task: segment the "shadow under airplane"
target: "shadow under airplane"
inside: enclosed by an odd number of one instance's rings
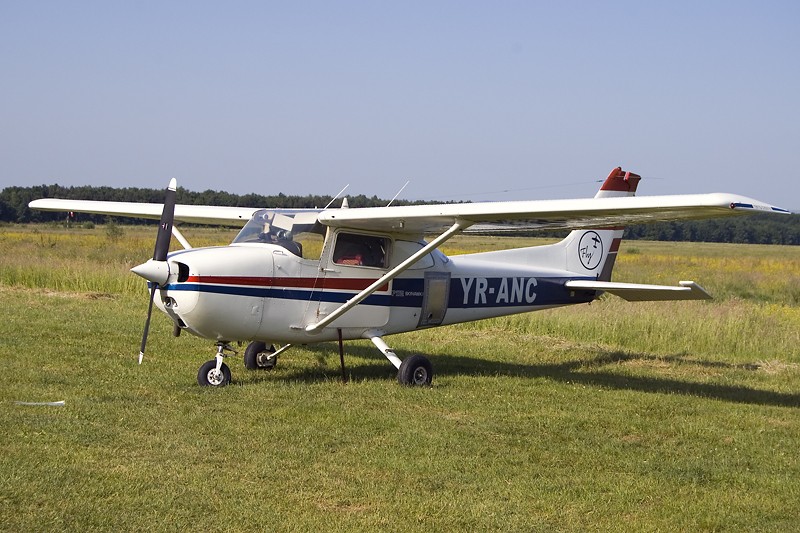
[[[786,407],[800,407],[800,393],[787,393],[758,389],[744,385],[732,385],[716,383],[702,383],[669,377],[624,375],[610,370],[600,370],[605,366],[632,361],[655,361],[729,370],[739,370],[756,371],[761,367],[757,364],[738,364],[691,359],[678,355],[659,357],[650,355],[598,350],[594,357],[571,360],[561,363],[529,364],[511,363],[447,354],[431,355],[438,376],[494,376],[501,375],[528,378],[542,378],[564,383],[579,384],[618,390],[628,390],[649,393],[688,395],[737,403]],[[294,381],[315,382],[321,379],[342,379],[337,347],[329,343],[304,347],[315,355],[311,360],[317,362],[280,378]],[[346,375],[348,379],[394,379],[394,369],[383,361],[375,358],[373,349],[368,346],[345,345]],[[259,374],[255,381],[275,379],[267,375]]]

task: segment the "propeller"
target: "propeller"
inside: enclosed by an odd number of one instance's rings
[[[174,212],[176,200],[176,180],[172,178],[165,192],[165,198],[153,255],[152,259],[131,269],[132,272],[146,279],[151,282],[151,289],[148,310],[141,343],[138,362],[142,363],[149,331],[155,293],[158,288],[165,285],[169,278],[169,265],[166,260],[169,249],[174,219]]]

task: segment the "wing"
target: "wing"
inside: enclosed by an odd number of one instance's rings
[[[37,210],[67,212],[71,211],[83,213],[112,215],[160,220],[163,204],[148,203],[97,201],[57,199],[40,199],[30,202],[29,207]],[[241,226],[252,217],[257,208],[213,206],[177,204],[175,208],[175,220],[188,223],[219,225]]]
[[[349,209],[328,209],[319,214],[319,222],[330,226],[369,230],[417,233],[440,232],[458,222],[466,226],[498,222],[523,222],[525,229],[558,229],[603,228],[658,221],[709,218],[759,212],[790,214],[787,210],[745,197],[726,193],[684,195],[590,198],[584,199],[426,205]]]

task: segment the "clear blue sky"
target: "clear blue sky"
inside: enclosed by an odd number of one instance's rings
[[[644,175],[640,194],[732,191],[791,208],[800,208],[800,1],[641,2],[431,1],[220,2],[26,1],[0,0],[0,186],[47,184],[164,187],[171,176],[190,190],[216,189],[238,193],[333,194],[349,182],[349,193],[391,197],[409,179],[403,198],[493,200],[591,196],[610,169],[618,165]]]

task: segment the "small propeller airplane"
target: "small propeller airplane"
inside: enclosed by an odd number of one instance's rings
[[[595,197],[583,199],[350,208],[345,199],[341,208],[283,210],[212,206],[176,205],[176,181],[171,179],[163,204],[46,199],[30,202],[31,209],[76,212],[160,219],[153,258],[130,270],[149,281],[150,299],[139,356],[140,365],[147,341],[153,303],[172,320],[176,337],[182,330],[216,342],[216,356],[201,366],[197,378],[199,385],[221,387],[231,382],[231,371],[224,358],[237,353],[230,344],[248,342],[243,359],[247,370],[272,369],[281,354],[294,345],[338,341],[344,379],[343,340],[369,339],[398,371],[397,378],[402,385],[430,386],[434,369],[424,355],[412,355],[401,361],[383,337],[408,331],[590,302],[606,292],[630,301],[702,300],[712,297],[694,281],[682,281],[676,286],[611,282],[612,271],[626,224],[764,213],[790,214],[787,210],[741,196],[724,193],[635,197],[640,176],[617,167],[610,172]],[[572,230],[565,239],[554,244],[446,257],[438,248],[449,239],[465,231],[486,230],[488,224],[501,224],[505,230]],[[193,249],[174,222],[244,226],[230,245]],[[304,258],[302,235],[315,236],[322,241],[321,252]],[[185,249],[168,253],[173,234]]]

